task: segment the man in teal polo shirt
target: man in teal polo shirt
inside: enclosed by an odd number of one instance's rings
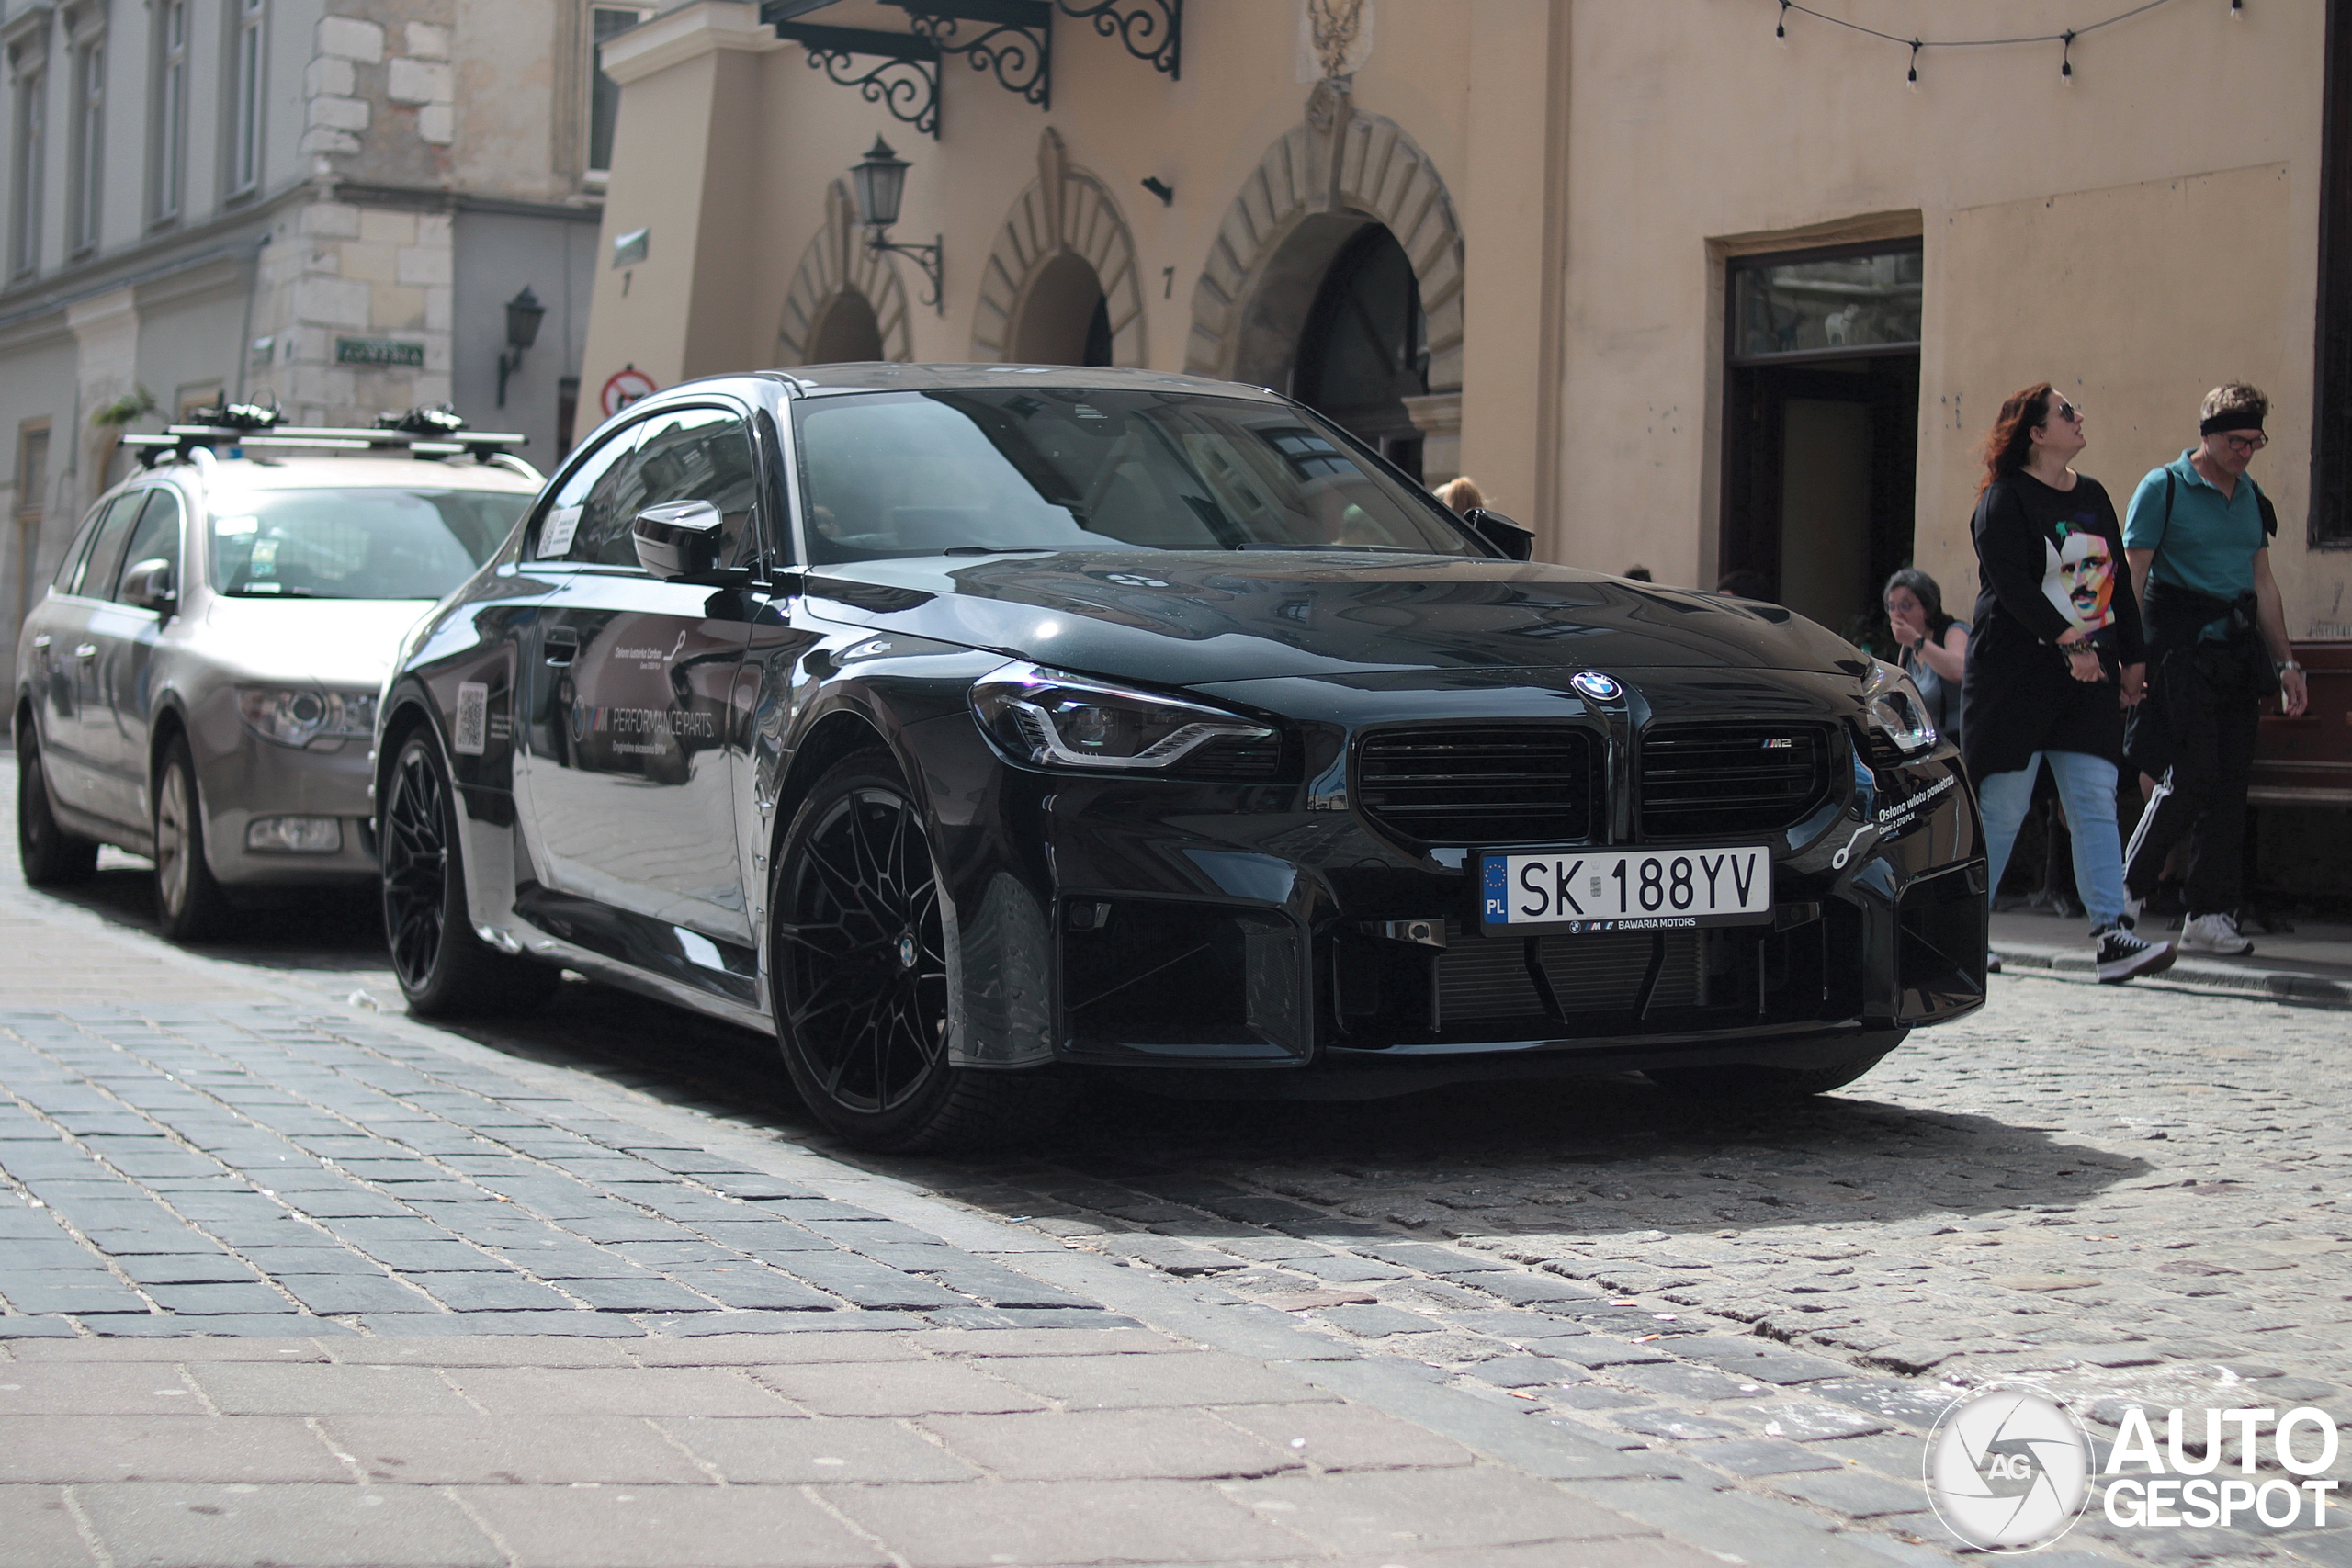
[[[2128,848],[2126,883],[2133,910],[2154,888],[2168,855],[2185,835],[2192,835],[2181,952],[2244,954],[2253,950],[2235,924],[2244,887],[2243,858],[2247,786],[2261,700],[2276,689],[2289,716],[2300,716],[2307,701],[2303,672],[2293,658],[2267,547],[2278,527],[2275,511],[2245,469],[2266,444],[2267,396],[2253,387],[2232,383],[2208,393],[2200,410],[2200,445],[2145,476],[2132,499],[2124,531],[2127,559],[2143,604],[2150,673],[2147,703],[2135,722],[2130,760],[2161,778]]]

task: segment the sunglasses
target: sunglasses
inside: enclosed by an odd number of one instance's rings
[[[2225,441],[2231,451],[2239,455],[2250,455],[2266,447],[2269,444],[2267,435],[2258,434],[2252,435],[2229,434],[2225,436]]]
[[[2082,410],[2061,397],[2052,412],[2054,416],[2070,423],[2079,423],[2083,418]]]

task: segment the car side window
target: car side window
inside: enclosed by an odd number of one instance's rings
[[[690,500],[707,502],[722,513],[724,544],[720,559],[729,565],[744,565],[756,546],[753,521],[759,487],[759,471],[755,450],[744,422],[732,412],[716,409],[686,409],[652,419],[635,458],[643,475],[644,496],[638,508]]]
[[[644,432],[641,423],[626,426],[603,442],[560,481],[536,527],[531,558],[544,562],[583,559],[578,549],[581,525],[600,491],[607,488]]]
[[[130,532],[147,499],[144,492],[135,491],[118,497],[111,502],[73,592],[92,598],[109,598],[123,558],[122,552]]]
[[[170,564],[174,588],[181,586],[181,506],[175,492],[165,487],[147,491],[145,503],[121,558],[124,570],[119,576],[115,592],[119,597],[121,579],[128,576],[129,570],[151,559],[164,559]]]
[[[74,592],[107,506],[102,503],[94,507],[78,529],[71,544],[60,562],[52,581],[53,590],[62,594]]]
[[[637,514],[650,506],[682,501],[705,501],[716,507],[725,518],[722,560],[736,565],[750,536],[758,486],[757,466],[747,429],[738,415],[718,408],[667,409],[645,420],[634,449],[585,494],[568,559],[581,563],[628,568],[638,565],[632,529]]]

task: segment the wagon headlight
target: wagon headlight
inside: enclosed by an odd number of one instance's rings
[[[1939,742],[1939,733],[1928,715],[1924,700],[1911,679],[1896,666],[1874,660],[1874,668],[1864,687],[1864,721],[1872,739],[1902,758],[1915,757],[1932,750]]]
[[[340,693],[315,687],[239,686],[236,693],[240,713],[245,724],[263,738],[288,747],[303,747],[317,739],[368,739],[372,733],[378,703],[376,693]]]
[[[1025,664],[1010,664],[973,684],[969,703],[979,724],[1009,755],[1035,766],[1113,772],[1213,772],[1220,777],[1262,777],[1272,773],[1280,750],[1276,731],[1238,715],[1153,693],[1133,690]]]

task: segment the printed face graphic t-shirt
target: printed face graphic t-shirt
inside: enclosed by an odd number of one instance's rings
[[[2044,540],[2046,561],[2042,588],[2044,597],[2075,627],[2096,635],[2112,624],[2117,553],[2098,528],[2096,512],[2086,512],[2074,518],[2056,521],[2053,536]]]
[[[2140,613],[2124,564],[2121,532],[2112,502],[2099,482],[2083,475],[2063,491],[2021,472],[1994,481],[1981,496],[1972,529],[1980,568],[1980,584],[1962,686],[1962,744],[1969,770],[1977,778],[2020,770],[2036,750],[2064,750],[2120,760],[2122,726],[2119,680],[2121,668],[2144,660]],[[2088,634],[2100,652],[2109,678],[2096,682],[2075,682],[2057,640],[2074,629]]]

